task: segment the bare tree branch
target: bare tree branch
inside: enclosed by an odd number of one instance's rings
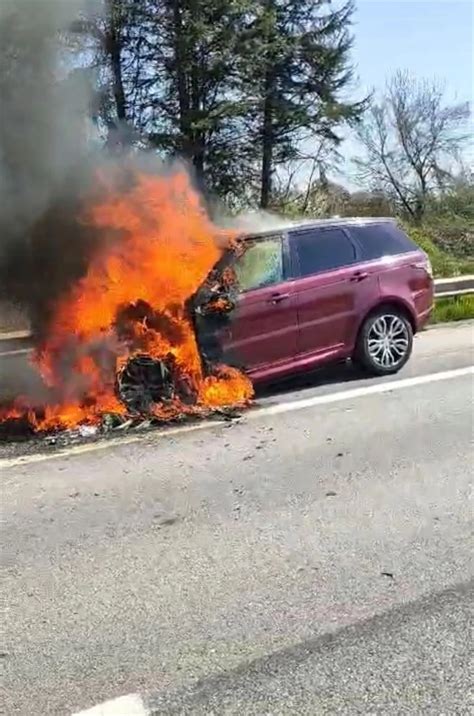
[[[389,80],[385,94],[378,103],[373,104],[358,131],[358,137],[365,155],[354,160],[361,180],[372,188],[380,188],[390,197],[394,198],[408,216],[416,220],[421,220],[429,197],[435,191],[446,186],[452,179],[453,162],[458,162],[469,135],[466,130],[466,121],[471,113],[467,103],[445,105],[443,88],[439,82],[413,79],[408,73],[399,71]]]

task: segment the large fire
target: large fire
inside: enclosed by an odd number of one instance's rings
[[[108,238],[91,262],[87,272],[55,306],[47,335],[34,355],[33,360],[52,396],[47,405],[37,406],[31,398],[18,398],[13,408],[3,412],[2,418],[26,418],[37,431],[73,427],[79,424],[99,424],[105,414],[126,415],[128,408],[117,392],[117,376],[136,355],[166,361],[179,379],[181,391],[149,406],[149,412],[159,418],[168,419],[182,413],[245,403],[252,397],[252,385],[240,371],[226,366],[216,366],[211,375],[206,374],[188,307],[189,300],[206,279],[231,239],[213,224],[207,215],[186,173],[180,171],[166,176],[137,173],[131,187],[126,190],[114,188],[107,191],[106,199],[86,210],[84,219]]]

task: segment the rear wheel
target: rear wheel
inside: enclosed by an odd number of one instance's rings
[[[410,322],[400,310],[387,307],[378,310],[366,318],[361,330],[358,339],[355,356],[356,362],[372,374],[379,375],[386,375],[398,372],[405,364],[411,355],[413,343],[413,331]]]

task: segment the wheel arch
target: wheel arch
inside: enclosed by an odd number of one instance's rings
[[[358,326],[355,345],[357,344],[362,328],[369,317],[375,313],[382,309],[396,309],[409,321],[414,335],[417,331],[417,324],[415,315],[412,309],[404,300],[397,297],[383,297],[366,311]]]

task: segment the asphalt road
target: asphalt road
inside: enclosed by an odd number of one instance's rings
[[[151,714],[251,714],[257,716],[264,714],[344,714],[348,716],[374,714],[469,714],[474,704],[467,671],[472,660],[472,647],[468,635],[472,632],[473,602],[473,583],[448,590],[339,630],[307,641],[258,660],[251,664],[206,680],[197,686],[152,698],[147,701]]]
[[[236,423],[168,436],[148,434],[132,443],[92,446],[59,456],[25,457],[21,463],[7,450],[2,463],[3,575],[5,645],[2,654],[5,714],[67,714],[130,692],[146,692],[155,713],[224,714],[466,714],[471,712],[469,662],[471,553],[472,373],[453,373],[438,382],[425,376],[472,365],[472,325],[431,331],[419,337],[414,359],[388,392],[376,392],[379,381],[364,381],[347,373],[297,383],[259,399],[264,409]],[[400,387],[399,379],[422,377]],[[341,392],[338,402],[329,402],[333,393]]]

